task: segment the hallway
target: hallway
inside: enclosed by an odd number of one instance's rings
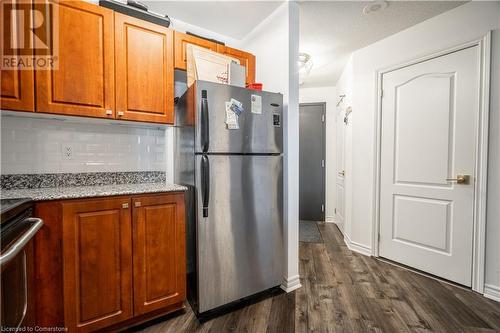
[[[318,223],[324,243],[300,243],[300,269],[302,288],[291,294],[281,294],[199,325],[189,307],[185,314],[174,316],[143,329],[147,333],[194,332],[274,332],[278,333],[295,332],[425,332],[500,332],[500,303],[489,300],[480,295],[394,266],[376,259],[351,252],[345,245],[340,232],[334,224],[326,223]]]

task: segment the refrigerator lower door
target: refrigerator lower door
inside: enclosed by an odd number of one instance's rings
[[[197,192],[196,214],[197,218],[198,313],[204,312],[281,284],[282,277],[283,257],[282,156],[276,155],[265,156],[221,155],[196,155],[195,175]]]

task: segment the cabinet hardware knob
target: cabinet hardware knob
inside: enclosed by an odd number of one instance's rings
[[[141,206],[141,202],[137,201],[136,201],[134,205],[136,206],[134,207],[140,207]]]
[[[107,109],[105,110],[106,114],[107,115],[112,115],[113,111],[111,109]]]
[[[123,209],[125,209],[129,208],[129,204],[127,203],[123,203],[122,206]]]

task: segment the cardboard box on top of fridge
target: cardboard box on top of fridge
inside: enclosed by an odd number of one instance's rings
[[[230,69],[232,61],[239,64],[239,60],[231,57],[226,56],[208,49],[190,44],[188,44],[186,49],[187,61],[187,82],[188,88],[197,80],[209,81],[224,84],[231,84]]]

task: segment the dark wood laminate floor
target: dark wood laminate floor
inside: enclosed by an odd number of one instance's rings
[[[153,333],[188,332],[274,332],[280,333],[297,332],[500,332],[500,303],[489,300],[476,293],[438,281],[372,258],[353,253],[345,246],[340,233],[334,224],[318,223],[324,243],[300,243],[300,269],[302,288],[293,293],[276,296],[202,324],[198,323],[191,310],[144,329],[143,332]]]

